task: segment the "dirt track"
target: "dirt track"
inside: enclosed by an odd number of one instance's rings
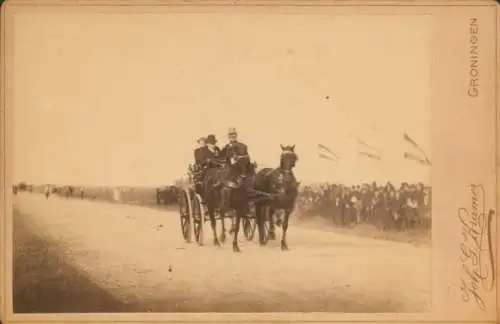
[[[229,241],[221,248],[212,247],[208,223],[206,227],[205,246],[184,243],[180,231],[178,212],[140,207],[51,197],[47,201],[43,195],[22,193],[15,197],[15,207],[19,212],[16,222],[45,237],[45,241],[58,246],[57,254],[87,279],[89,283],[108,293],[121,304],[129,307],[109,306],[106,312],[132,311],[173,312],[370,312],[427,312],[430,302],[430,248],[416,248],[407,244],[359,238],[290,225],[288,238],[290,251],[281,252],[278,241],[271,241],[267,247],[260,247],[254,242],[247,242],[241,234],[240,254],[233,253]],[[80,310],[74,305],[70,311],[85,312],[83,304]],[[169,264],[173,270],[168,272]]]

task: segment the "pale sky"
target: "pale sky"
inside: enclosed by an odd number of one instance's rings
[[[296,170],[297,177],[305,182],[314,181],[429,180],[429,169],[402,159],[406,146],[401,137],[406,130],[430,155],[430,22],[426,16],[394,15],[332,15],[179,13],[147,14],[43,14],[16,14],[15,22],[13,101],[14,181],[23,180],[36,183],[67,183],[95,185],[165,185],[183,176],[192,160],[196,137],[214,133],[221,146],[225,144],[227,127],[237,127],[241,140],[248,145],[252,158],[264,166],[278,166],[280,144],[295,144],[300,158]],[[353,133],[380,149],[384,160],[377,162],[358,156]],[[338,166],[317,157],[317,143],[329,145],[343,159]]]

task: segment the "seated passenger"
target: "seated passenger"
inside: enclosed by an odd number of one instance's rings
[[[211,134],[209,135],[208,135],[205,142],[206,146],[203,151],[203,157],[207,167],[217,167],[220,165],[218,162],[220,159],[220,148],[215,144],[217,144],[217,140],[215,136],[216,135]]]
[[[254,174],[255,170],[255,165],[250,162],[249,168],[243,166],[243,169],[237,167],[238,158],[245,156],[250,161],[250,157],[248,151],[247,145],[244,144],[238,141],[238,136],[237,132],[235,128],[229,128],[228,135],[229,143],[221,150],[221,155],[229,166],[230,166],[230,170],[228,176],[228,184],[231,185],[235,184],[236,179],[241,173],[245,173],[245,175]]]
[[[237,156],[248,155],[248,149],[246,145],[238,141],[238,136],[237,132],[235,128],[229,128],[228,135],[229,143],[223,148],[221,152],[221,156],[230,164],[234,164]]]
[[[204,152],[206,145],[205,138],[203,137],[201,137],[197,139],[198,146],[194,151],[194,155],[195,165],[199,167],[200,167],[205,163]]]

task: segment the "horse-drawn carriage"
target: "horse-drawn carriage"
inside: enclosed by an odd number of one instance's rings
[[[186,242],[191,243],[194,233],[194,239],[199,245],[203,245],[203,228],[206,221],[210,221],[206,204],[203,198],[203,182],[204,170],[195,164],[189,166],[189,184],[184,188],[180,194],[179,204],[180,208],[180,217],[182,234]],[[247,212],[243,220],[243,231],[246,239],[250,241],[254,238],[257,223],[254,205],[253,201],[249,200]],[[230,232],[234,231],[235,219],[234,210],[225,215],[221,217],[220,210],[216,209],[216,215],[214,220],[224,222],[224,218],[231,218],[232,222],[232,227]]]
[[[248,155],[242,155],[237,157],[235,162],[230,165],[216,162],[217,167],[205,168],[195,165],[189,166],[189,185],[184,188],[179,198],[181,228],[182,234],[186,242],[190,243],[193,237],[199,245],[203,245],[205,221],[210,220],[215,245],[220,245],[215,222],[220,219],[221,229],[220,241],[224,242],[226,238],[225,218],[229,218],[233,221],[230,233],[233,232],[233,251],[239,252],[238,241],[238,235],[241,222],[243,226],[243,232],[247,240],[252,240],[258,228],[259,243],[263,245],[274,238],[274,225],[282,225],[283,231],[281,239],[281,248],[287,251],[286,235],[289,217],[294,208],[299,183],[293,174],[292,170],[298,158],[294,151],[294,146],[281,146],[280,166],[274,169],[270,168],[264,168],[256,172],[256,165],[250,161]],[[283,210],[279,221],[275,223],[276,211]],[[231,172],[237,169],[236,173]]]

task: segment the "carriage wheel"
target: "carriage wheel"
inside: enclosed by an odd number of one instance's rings
[[[180,215],[181,229],[184,240],[188,243],[191,243],[191,234],[190,221],[191,217],[190,216],[190,202],[189,204],[190,199],[187,192],[185,190],[181,195],[180,201],[179,203],[180,211]]]
[[[247,240],[249,241],[253,240],[257,226],[255,209],[253,205],[254,204],[250,204],[249,209],[246,216],[243,220],[243,224],[244,234]]]
[[[203,245],[203,229],[205,221],[205,216],[204,218],[205,210],[204,212],[203,202],[200,195],[196,193],[194,195],[193,204],[192,202],[193,209],[194,233],[196,242],[200,245]]]
[[[257,226],[255,218],[252,218],[246,217],[243,222],[244,232],[244,234],[248,241],[249,241],[253,240]]]
[[[269,214],[270,212],[270,208],[268,207],[264,207],[264,213],[263,218],[264,216],[263,225],[263,231],[261,239],[261,244],[267,244],[269,240],[270,224],[270,222],[271,218]]]

